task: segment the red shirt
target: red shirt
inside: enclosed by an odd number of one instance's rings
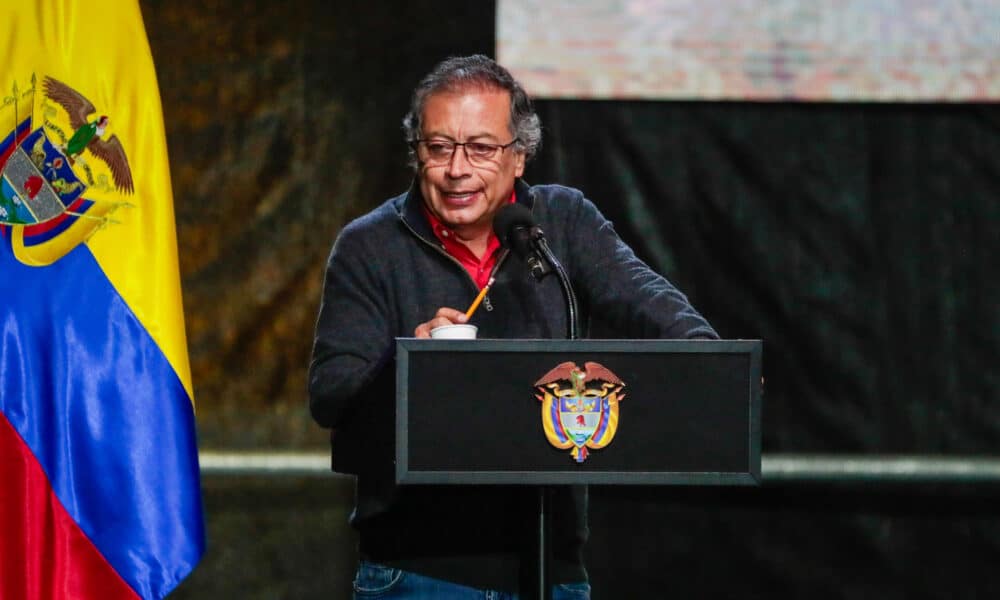
[[[487,283],[490,275],[496,263],[500,244],[494,232],[490,230],[487,242],[487,247],[482,259],[477,258],[467,246],[457,239],[453,231],[445,225],[424,205],[422,208],[435,235],[447,253],[459,261],[468,272],[477,285],[481,290]],[[509,203],[513,203],[517,200],[513,191]]]

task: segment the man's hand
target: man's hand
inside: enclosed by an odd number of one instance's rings
[[[431,329],[441,326],[455,324],[462,324],[468,322],[464,312],[456,309],[445,307],[440,307],[436,313],[434,318],[417,326],[414,331],[414,336],[418,338],[431,338],[430,333]]]

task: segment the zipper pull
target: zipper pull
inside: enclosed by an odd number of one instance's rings
[[[486,311],[491,312],[493,309],[492,303],[491,305],[489,294],[488,294],[484,297],[483,302],[483,306]]]

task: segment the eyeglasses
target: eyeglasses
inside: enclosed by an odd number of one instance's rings
[[[462,143],[445,140],[416,140],[410,143],[417,153],[419,160],[424,163],[435,165],[447,163],[451,161],[457,147],[463,147],[467,160],[474,165],[485,165],[495,162],[505,149],[519,142],[519,137],[506,144],[493,144],[478,142],[466,142]]]

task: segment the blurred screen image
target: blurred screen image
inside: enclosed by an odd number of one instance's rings
[[[704,0],[499,0],[497,11],[497,58],[524,84],[530,95],[543,98],[626,99],[810,100],[819,101],[994,101],[1000,98],[1000,4],[994,0]]]

